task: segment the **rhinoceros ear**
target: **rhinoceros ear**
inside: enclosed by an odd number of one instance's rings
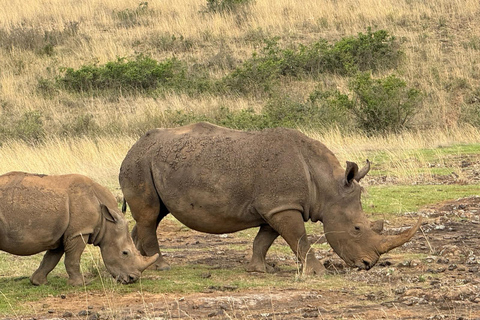
[[[385,220],[381,219],[373,222],[371,222],[371,229],[375,232],[379,234],[383,231],[384,225],[384,221]]]
[[[347,165],[345,175],[345,179],[346,185],[351,185],[352,182],[355,178],[358,172],[358,166],[357,164],[353,162],[347,161],[346,163]]]
[[[111,213],[110,209],[108,209],[108,207],[103,204],[100,204],[101,208],[101,211],[104,218],[108,221],[116,223],[117,221],[117,219],[114,214]]]

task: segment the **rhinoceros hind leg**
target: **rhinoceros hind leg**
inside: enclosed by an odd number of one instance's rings
[[[267,218],[267,222],[284,238],[301,263],[303,273],[307,275],[321,275],[325,274],[326,270],[322,263],[316,259],[315,254],[308,241],[302,214],[300,212],[293,210],[285,210],[287,211],[278,212],[273,214]]]
[[[274,241],[280,234],[269,225],[262,225],[253,243],[253,250],[252,259],[246,267],[246,272],[265,272],[272,273],[275,271],[273,266],[267,265],[265,261],[266,253]]]
[[[39,267],[33,274],[30,278],[30,282],[34,285],[42,285],[47,283],[47,275],[53,270],[60,260],[64,253],[63,247],[56,249],[52,250],[48,250],[45,254]]]

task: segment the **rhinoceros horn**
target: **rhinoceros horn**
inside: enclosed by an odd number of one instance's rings
[[[366,163],[366,165],[359,171],[355,174],[355,179],[358,183],[363,177],[364,179],[365,175],[369,172],[370,168],[370,162],[367,158]]]
[[[421,216],[415,226],[400,233],[401,234],[393,235],[383,236],[377,249],[380,254],[382,254],[402,245],[411,239],[416,232],[420,228],[422,221]]]
[[[144,256],[140,256],[141,262],[140,260],[139,267],[138,267],[140,272],[142,272],[145,270],[154,263],[158,259],[159,255],[157,252],[155,255],[148,257]]]

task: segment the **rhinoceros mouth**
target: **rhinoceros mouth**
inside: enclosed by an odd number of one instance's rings
[[[354,265],[359,271],[362,270],[367,270],[367,271],[371,269],[376,263],[376,261],[372,261],[364,259],[361,261],[354,264],[356,265]]]
[[[128,284],[133,283],[137,281],[139,277],[139,275],[133,274],[129,274],[127,275],[120,275],[116,277],[113,277],[117,280],[116,281],[122,284]]]

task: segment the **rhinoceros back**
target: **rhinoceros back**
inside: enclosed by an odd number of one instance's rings
[[[242,229],[257,224],[261,215],[280,207],[285,208],[300,209],[308,205],[309,173],[299,139],[307,137],[289,129],[274,129],[257,132],[246,132],[227,129],[206,123],[199,123],[193,125],[171,129],[157,129],[149,132],[132,147],[124,161],[120,173],[120,178],[123,192],[128,194],[133,187],[148,183],[154,183],[156,191],[170,212],[181,222],[194,229],[206,232],[233,232],[235,228]],[[220,216],[224,229],[218,226]]]

